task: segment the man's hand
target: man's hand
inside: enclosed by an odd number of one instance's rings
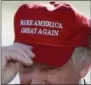
[[[32,58],[36,57],[35,56],[33,52],[31,51],[32,49],[32,47],[22,44],[16,43],[14,45],[5,47],[2,47],[2,66],[1,64],[2,70],[2,84],[8,84],[16,75],[18,71],[19,73],[20,68],[22,64],[26,66],[29,66],[34,62],[30,59]]]

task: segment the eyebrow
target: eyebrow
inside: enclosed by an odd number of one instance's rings
[[[45,68],[57,68],[55,67],[46,65],[35,63],[31,66],[37,66]]]
[[[50,69],[56,69],[56,67],[48,66],[40,66],[41,68]]]
[[[30,67],[37,67],[47,69],[60,69],[58,67],[50,66],[37,63],[32,63],[34,64]]]

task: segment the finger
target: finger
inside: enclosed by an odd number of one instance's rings
[[[28,59],[31,59],[32,57],[32,55],[29,56],[24,50],[19,47],[17,48],[17,52],[21,53],[22,55]]]
[[[24,55],[20,53],[20,55],[16,53],[15,52],[15,56],[14,56],[16,61],[18,61],[24,64],[25,65],[31,65],[33,62],[29,57]],[[16,58],[16,56],[17,56],[17,57]]]
[[[32,57],[30,58],[34,58],[35,56],[35,55],[32,51],[32,50],[26,47],[21,47],[21,49],[22,49],[30,56]]]
[[[35,55],[32,51],[33,47],[32,46],[19,43],[15,43],[16,46],[20,46],[20,49],[21,47],[24,51],[28,53],[28,55],[32,57],[33,59],[35,56]]]
[[[32,58],[36,57],[34,56],[36,55],[32,52],[31,48],[32,47],[24,44],[16,43],[14,49],[18,50],[18,51],[26,56],[28,55],[29,56]]]
[[[20,70],[20,63],[16,62],[16,63],[11,62],[13,63],[7,63],[7,65],[5,69],[4,70],[3,81],[1,81],[5,84],[9,83],[16,75]]]
[[[17,51],[18,52],[24,56],[24,58],[25,56],[27,60],[30,60],[31,59],[33,55],[32,54],[30,55],[26,54],[28,53],[26,52],[22,49],[21,50],[20,46],[13,46],[9,48],[8,47],[9,51],[14,51],[13,54],[15,51],[17,55]],[[11,53],[12,52],[10,52],[10,53]],[[9,57],[10,57],[10,56],[9,55]]]
[[[32,46],[20,43],[16,42],[15,45],[23,47],[27,48],[26,47],[32,50],[34,48]]]
[[[6,59],[17,61],[22,63],[23,64],[28,66],[32,64],[34,62],[29,58],[25,57],[24,55],[17,51],[11,50],[13,51],[9,51],[12,53],[8,56],[5,57],[9,57]]]

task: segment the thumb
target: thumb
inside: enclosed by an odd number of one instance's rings
[[[2,84],[7,84],[14,79],[14,78],[19,71],[21,66],[21,64],[17,62],[15,63],[9,63],[5,69],[4,68],[4,73],[2,79]]]

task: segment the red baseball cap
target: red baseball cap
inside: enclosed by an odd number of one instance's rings
[[[47,4],[24,4],[21,6],[20,6],[15,15],[14,20],[15,38],[15,42],[17,42],[33,46],[33,52],[34,52],[36,56],[34,59],[34,61],[42,64],[46,64],[50,66],[60,67],[62,66],[70,59],[75,48],[80,47],[88,47],[89,45],[88,39],[90,34],[90,23],[88,18],[80,13],[76,10],[69,4],[65,3],[62,3],[54,5],[54,3],[51,3]]]

